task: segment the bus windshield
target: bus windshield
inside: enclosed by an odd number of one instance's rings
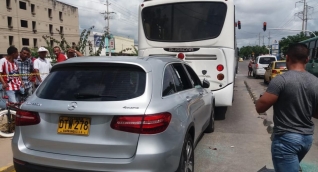
[[[142,21],[145,34],[148,40],[163,42],[186,42],[203,40],[215,38],[219,36],[222,30],[224,23],[227,11],[227,5],[221,2],[185,2],[183,3],[178,3],[159,5],[155,6],[147,7],[142,10]]]

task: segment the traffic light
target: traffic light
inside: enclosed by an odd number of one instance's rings
[[[241,29],[241,23],[242,22],[238,21],[238,29]]]
[[[263,23],[263,27],[264,33],[266,31],[266,27],[267,23],[265,22]]]

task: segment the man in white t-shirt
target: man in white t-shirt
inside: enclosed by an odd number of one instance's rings
[[[39,58],[37,58],[34,62],[34,69],[38,75],[37,74],[37,78],[36,85],[38,86],[48,75],[52,67],[50,62],[47,60],[46,59],[46,55],[48,51],[46,48],[42,47],[41,46],[38,50]]]

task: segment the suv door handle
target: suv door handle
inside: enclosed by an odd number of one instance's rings
[[[189,103],[192,99],[191,97],[187,96],[186,99]]]

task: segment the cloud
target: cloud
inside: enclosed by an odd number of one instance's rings
[[[265,0],[267,1],[259,0],[235,0],[236,10],[236,19],[241,21],[242,29],[237,31],[237,41],[239,47],[249,45],[259,45],[259,41],[262,46],[263,44],[263,35],[264,37],[264,44],[268,46],[269,36],[269,31],[271,34],[271,43],[276,40],[280,40],[281,38],[289,35],[293,35],[298,33],[301,31],[273,30],[269,30],[269,28],[278,28],[302,30],[302,23],[301,19],[296,16],[295,17],[295,13],[302,11],[303,7],[302,4],[295,4],[296,0],[295,1],[289,0]],[[318,20],[308,20],[308,30],[314,30],[317,28]],[[314,0],[308,0],[308,5],[318,8],[318,3]],[[266,32],[263,31],[263,22],[267,22],[267,28],[268,28]],[[309,14],[313,14],[311,13],[315,11],[310,11]]]
[[[247,45],[255,45],[261,43],[263,46],[263,35],[264,37],[264,44],[268,46],[269,29],[265,32],[262,30],[263,22],[267,22],[267,28],[302,29],[302,21],[297,17],[294,14],[302,10],[302,4],[299,3],[295,8],[296,0],[234,0],[236,7],[236,19],[241,21],[242,25],[242,29],[237,31],[237,42],[239,47]],[[144,0],[109,0],[110,3],[109,10],[117,14],[111,14],[112,18],[110,21],[110,29],[111,33],[121,36],[133,38],[137,43],[138,39],[138,14],[139,6]],[[106,11],[105,0],[59,0],[62,2],[78,7],[79,14],[80,28],[86,29],[94,25],[96,31],[103,31],[106,25],[106,21],[101,13]],[[316,0],[307,0],[307,4],[316,8],[310,11],[309,12],[309,16],[316,20],[308,20],[308,30],[316,30],[318,23],[317,13],[318,3]],[[271,30],[271,43],[275,40],[279,40],[283,37],[299,33],[300,32],[290,31]]]
[[[109,0],[110,5],[109,6],[109,12],[115,12],[111,14],[110,25],[110,32],[115,35],[126,37],[133,38],[136,42],[138,38],[138,14],[139,6],[143,0],[131,0],[127,4],[128,0]],[[81,30],[90,28],[91,26],[95,26],[94,31],[100,32],[104,32],[106,25],[107,27],[107,22],[103,14],[100,13],[106,13],[106,0],[76,0],[78,1],[70,0],[59,0],[62,2],[78,7],[79,17],[79,22]]]

